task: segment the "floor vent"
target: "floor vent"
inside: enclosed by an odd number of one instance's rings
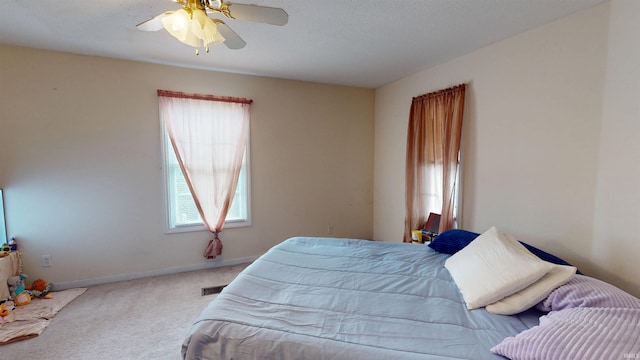
[[[204,296],[213,294],[217,294],[221,292],[227,285],[222,285],[220,286],[206,287],[202,289],[201,295]]]

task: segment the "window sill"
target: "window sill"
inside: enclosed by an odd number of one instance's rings
[[[193,232],[209,231],[202,223],[197,225],[188,225],[178,226],[174,228],[165,230],[165,233],[168,234],[182,233]],[[234,221],[228,221],[225,223],[224,230],[228,229],[246,227],[250,227],[252,223],[248,220],[236,220]]]

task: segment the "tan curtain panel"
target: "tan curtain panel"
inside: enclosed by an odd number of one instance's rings
[[[410,111],[407,140],[406,165],[406,212],[404,242],[411,242],[411,230],[421,229],[430,212],[441,214],[439,233],[456,227],[456,215],[454,211],[459,165],[459,155],[461,140],[464,103],[466,83],[457,86],[413,98]]]

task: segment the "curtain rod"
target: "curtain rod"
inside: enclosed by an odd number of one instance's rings
[[[221,96],[202,94],[188,93],[176,91],[164,90],[158,89],[157,92],[158,96],[170,97],[177,98],[184,98],[200,100],[212,101],[229,102],[236,103],[251,104],[254,100],[243,98],[233,97]]]
[[[462,84],[457,85],[447,88],[439,90],[429,93],[413,97],[413,100],[418,100],[431,97],[440,95],[444,93],[456,91],[460,89],[461,88],[465,88],[467,84],[466,83],[462,83]]]

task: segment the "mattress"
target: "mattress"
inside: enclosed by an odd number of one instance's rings
[[[351,239],[295,237],[287,240],[272,248],[248,267],[203,311],[190,330],[182,346],[183,359],[469,359],[502,359],[489,350],[508,336],[513,336],[538,324],[540,313],[534,309],[512,316],[490,314],[485,309],[467,310],[461,294],[444,266],[444,262],[450,255],[439,253],[426,246]]]

